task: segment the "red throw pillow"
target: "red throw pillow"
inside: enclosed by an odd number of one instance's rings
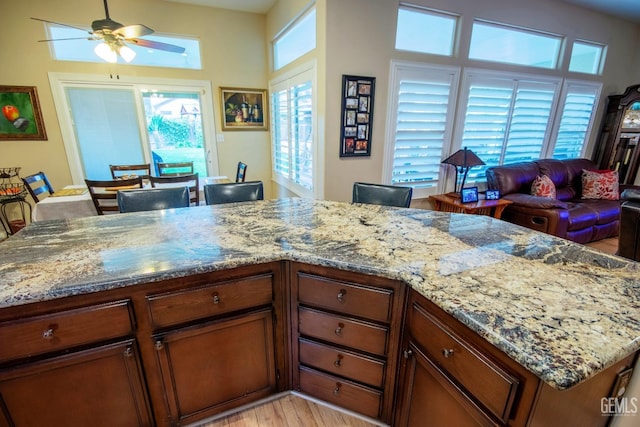
[[[535,178],[532,184],[531,191],[531,195],[535,196],[556,199],[556,189],[555,185],[551,179],[546,175],[540,175]]]
[[[619,200],[619,181],[617,171],[609,170],[591,171],[587,170],[583,170],[582,177],[582,199],[592,199],[615,200]]]

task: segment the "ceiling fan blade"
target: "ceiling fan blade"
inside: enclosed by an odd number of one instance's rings
[[[80,30],[88,33],[91,34],[91,33],[92,32],[85,28],[82,28],[74,26],[67,24],[42,19],[33,17],[30,18],[30,19],[47,23],[63,26]]]
[[[92,37],[77,37],[73,38],[64,38],[52,39],[48,39],[38,40],[38,42],[53,42],[57,41],[76,40],[99,40],[98,38]]]
[[[154,33],[154,30],[144,25],[140,24],[135,24],[133,25],[125,26],[114,30],[113,34],[122,36],[126,39],[140,37]]]
[[[133,43],[139,46],[145,47],[177,53],[183,53],[186,48],[175,45],[154,41],[136,38],[132,38],[125,41]]]

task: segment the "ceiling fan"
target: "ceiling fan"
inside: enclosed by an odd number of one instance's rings
[[[97,55],[105,61],[113,63],[117,62],[117,56],[119,55],[127,62],[131,62],[137,53],[127,45],[127,43],[144,47],[178,53],[183,53],[186,48],[175,45],[154,41],[142,39],[141,37],[152,34],[154,30],[142,24],[137,24],[125,26],[117,22],[110,19],[108,8],[107,0],[103,0],[106,18],[93,21],[91,25],[91,30],[70,25],[33,17],[31,19],[43,22],[69,27],[88,32],[91,36],[72,38],[39,40],[39,42],[47,42],[65,40],[76,40],[80,39],[95,40],[101,40],[102,42],[96,46],[94,50]]]

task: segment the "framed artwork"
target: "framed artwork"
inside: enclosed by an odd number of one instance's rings
[[[342,84],[341,130],[340,143],[340,157],[370,156],[371,152],[371,139],[375,86],[375,78],[349,75],[343,75]]]
[[[2,113],[0,120],[0,140],[45,140],[47,139],[38,99],[36,87],[30,86],[0,86],[0,109]]]
[[[222,118],[222,130],[262,130],[267,131],[269,122],[267,89],[248,89],[240,88],[220,87]]]
[[[500,194],[499,190],[486,190],[485,195],[486,200],[499,200],[500,198]]]

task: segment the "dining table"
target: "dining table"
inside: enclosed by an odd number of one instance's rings
[[[32,222],[47,220],[60,219],[68,219],[93,216],[98,215],[86,185],[82,184],[78,185],[69,185],[55,192],[48,197],[35,204],[32,213]],[[204,203],[203,187],[207,184],[230,182],[227,176],[209,176],[200,180],[200,200]]]

